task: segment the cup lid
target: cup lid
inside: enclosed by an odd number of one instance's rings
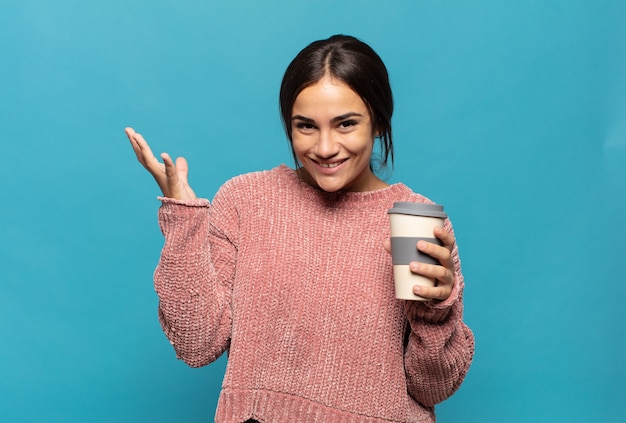
[[[388,210],[388,214],[403,214],[421,216],[443,218],[443,219],[447,218],[447,214],[443,210],[443,206],[438,204],[434,204],[410,202],[395,202],[392,208]]]

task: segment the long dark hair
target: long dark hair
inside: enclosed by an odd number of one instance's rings
[[[327,74],[345,83],[360,96],[369,109],[373,124],[373,128],[380,141],[381,149],[381,167],[385,167],[389,159],[393,165],[393,150],[391,120],[393,109],[393,98],[387,70],[382,60],[370,46],[354,37],[343,35],[334,35],[327,39],[313,42],[299,52],[287,68],[283,77],[280,92],[280,110],[285,131],[291,143],[292,139],[292,129],[291,122],[293,106],[298,95],[303,89],[318,82]],[[298,162],[292,145],[292,152],[297,167]]]

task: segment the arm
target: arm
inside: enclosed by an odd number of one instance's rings
[[[175,349],[178,357],[193,367],[200,367],[209,363],[216,359],[228,348],[231,330],[231,315],[230,308],[231,288],[229,275],[234,267],[235,248],[224,236],[212,234],[210,222],[210,208],[207,200],[194,200],[182,201],[162,198],[163,204],[159,211],[159,224],[166,239],[154,277],[155,289],[159,297],[159,317],[163,330]],[[216,271],[218,263],[221,272]],[[213,252],[220,251],[220,255]]]
[[[161,154],[162,164],[154,155],[145,139],[131,128],[126,128],[125,132],[140,163],[154,178],[163,193],[163,204],[159,211],[159,222],[165,241],[160,260],[154,275],[155,288],[159,298],[159,319],[165,333],[177,352],[177,356],[193,367],[205,365],[219,357],[228,346],[231,327],[230,299],[236,249],[228,237],[228,230],[211,230],[218,227],[210,224],[214,220],[223,222],[227,219],[212,219],[210,215],[216,207],[210,207],[207,200],[197,199],[188,182],[188,162],[181,156],[174,162],[167,153]],[[226,216],[232,210],[224,210]]]
[[[451,396],[459,387],[469,369],[474,353],[474,337],[471,331],[463,322],[463,307],[462,296],[464,284],[458,251],[450,222],[447,220],[443,231],[437,231],[436,235],[444,242],[443,248],[432,244],[419,248],[440,259],[443,265],[419,269],[419,273],[438,279],[438,287],[427,291],[421,291],[419,295],[427,295],[433,298],[442,298],[442,301],[434,300],[429,302],[413,301],[406,301],[405,309],[410,328],[405,353],[405,367],[408,391],[418,402],[426,406],[433,406]],[[445,254],[444,249],[450,253]]]

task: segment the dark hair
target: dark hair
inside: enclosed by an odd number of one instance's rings
[[[393,151],[391,121],[393,110],[393,98],[387,70],[382,60],[370,46],[354,37],[343,35],[335,35],[327,39],[313,42],[299,52],[285,71],[280,90],[280,109],[285,130],[290,142],[292,142],[292,127],[291,122],[293,106],[298,95],[302,90],[319,81],[327,74],[342,81],[360,96],[369,109],[373,124],[373,128],[381,143],[381,167],[385,166],[390,158],[393,165]],[[292,151],[297,167],[298,162],[292,145]]]

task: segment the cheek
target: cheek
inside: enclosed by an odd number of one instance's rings
[[[296,155],[298,155],[302,154],[305,149],[304,143],[302,137],[294,135],[293,134],[291,145],[293,150]]]
[[[308,137],[303,137],[302,135],[298,136],[293,135],[292,139],[291,146],[293,153],[300,163],[304,163],[305,161],[304,159],[313,146]]]
[[[357,154],[361,156],[366,156],[368,157],[372,155],[374,144],[374,138],[369,135],[371,134],[361,134],[360,136],[352,140],[351,144],[352,146],[352,151]]]

